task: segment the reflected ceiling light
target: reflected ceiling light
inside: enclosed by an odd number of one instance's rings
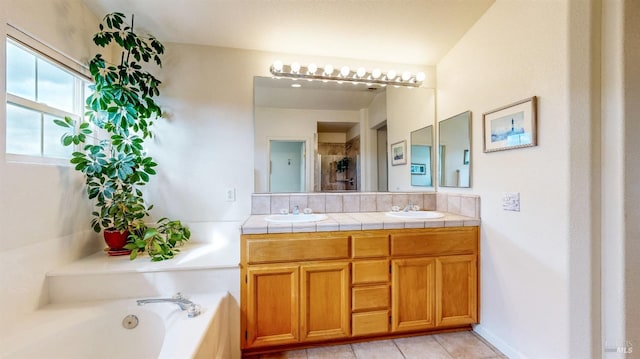
[[[301,68],[300,64],[297,62],[293,62],[291,65],[291,72],[296,74],[300,72],[300,68]]]
[[[325,82],[331,81],[335,81],[339,83],[349,82],[355,85],[366,83],[367,86],[377,85],[384,86],[389,85],[411,87],[420,87],[425,79],[425,73],[419,72],[415,75],[408,71],[403,72],[399,77],[395,70],[390,70],[384,75],[380,69],[375,69],[369,72],[363,67],[359,67],[353,73],[348,66],[342,66],[336,75],[334,67],[330,64],[326,64],[323,68],[319,68],[315,63],[311,63],[306,67],[302,67],[299,62],[294,62],[289,65],[284,65],[279,59],[271,65],[270,71],[273,76],[279,78],[305,79],[309,81],[317,80]]]
[[[296,88],[300,88],[302,85],[298,83],[293,83],[295,84],[291,84],[291,87]]]

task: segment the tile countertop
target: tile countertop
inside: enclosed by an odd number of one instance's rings
[[[440,218],[432,219],[404,219],[387,216],[384,212],[360,212],[358,213],[326,213],[327,219],[321,221],[313,222],[286,224],[288,223],[274,223],[266,221],[267,215],[251,215],[244,223],[241,228],[243,234],[288,233],[338,231],[369,230],[386,229],[402,229],[448,227],[465,226],[480,226],[480,219],[450,213],[442,212],[445,216]]]

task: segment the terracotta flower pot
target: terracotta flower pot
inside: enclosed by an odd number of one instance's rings
[[[119,230],[113,229],[104,229],[103,234],[106,243],[110,251],[122,251],[124,246],[126,245],[128,236],[129,236],[129,232],[127,231],[121,233]]]

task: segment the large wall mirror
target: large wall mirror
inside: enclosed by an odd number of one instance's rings
[[[412,186],[433,187],[432,165],[433,161],[433,126],[428,126],[411,132],[410,141],[411,142],[410,149],[411,162],[410,166],[411,184]]]
[[[409,164],[384,168],[388,161],[389,144],[403,140],[409,142],[411,130],[435,124],[435,90],[425,88],[410,88],[360,84],[356,85],[316,81],[297,81],[282,78],[254,77],[254,191],[258,193],[281,192],[337,192],[360,191],[408,191],[412,190]],[[424,174],[421,182],[430,185]],[[280,152],[274,151],[279,144],[283,148]],[[426,160],[420,160],[421,164],[428,165]]]
[[[438,127],[438,183],[440,187],[458,187],[467,188],[471,186],[471,112],[467,111],[439,122]]]

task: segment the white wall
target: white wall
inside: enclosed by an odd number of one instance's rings
[[[640,73],[637,65],[640,60],[640,40],[637,36],[640,32],[640,3],[632,0],[603,2],[602,33],[602,153],[602,182],[606,189],[602,195],[602,342],[605,348],[627,347],[636,344],[632,354],[637,356],[637,347],[640,340],[640,290],[640,266],[637,259],[640,255],[640,222],[636,220],[640,215],[640,186],[640,162],[637,155],[640,151],[640,145],[637,140],[640,133],[637,118],[640,107]],[[624,358],[633,356],[608,352],[606,358]]]
[[[386,91],[377,94],[371,102],[368,108],[363,110],[361,114],[361,125],[363,137],[361,141],[362,154],[361,159],[363,170],[361,170],[362,178],[362,191],[377,191],[380,185],[386,188],[386,183],[378,184],[378,164],[379,160],[378,138],[377,129],[385,124],[387,111],[386,110]]]
[[[389,191],[423,191],[424,188],[411,186],[410,165],[410,135],[412,131],[431,125],[435,123],[435,90],[426,88],[402,88],[388,87],[386,91],[387,97],[386,110],[387,108],[387,120],[388,144],[390,145],[400,141],[406,141],[406,152],[407,164],[403,165],[392,166],[389,157],[388,186]]]
[[[307,144],[306,158],[307,164],[307,187],[306,191],[311,192],[313,188],[313,162],[314,136],[317,132],[317,122],[352,122],[356,125],[359,121],[359,111],[302,110],[298,109],[264,108],[255,108],[254,134],[255,188],[256,193],[268,192],[268,147],[269,139],[292,140],[304,140]],[[342,142],[346,141],[342,133]]]
[[[437,66],[437,117],[439,121],[467,110],[472,110],[473,187],[468,190],[440,189],[444,192],[471,192],[482,196],[481,269],[481,305],[480,324],[475,329],[510,357],[549,358],[577,357],[569,351],[570,320],[569,281],[569,168],[569,139],[570,120],[568,110],[568,47],[567,4],[563,1],[523,1],[497,0]],[[534,95],[539,96],[538,113],[538,147],[484,154],[482,150],[482,113]],[[502,194],[507,191],[520,192],[521,212],[502,211],[500,204]]]
[[[0,336],[6,336],[12,325],[19,322],[22,316],[48,301],[44,278],[46,272],[58,266],[98,250],[105,245],[103,241],[90,229],[90,218],[91,206],[85,198],[82,177],[68,166],[35,165],[6,162],[4,152],[6,136],[5,132],[6,100],[3,89],[0,101],[0,184],[0,310]],[[11,0],[0,3],[0,25],[5,31],[5,24],[9,23],[65,54],[84,63],[97,51],[91,40],[98,25],[98,19],[91,14],[79,0],[54,0],[45,2],[38,0]],[[0,88],[5,89],[5,38],[0,43],[0,64],[3,74],[0,78]]]

